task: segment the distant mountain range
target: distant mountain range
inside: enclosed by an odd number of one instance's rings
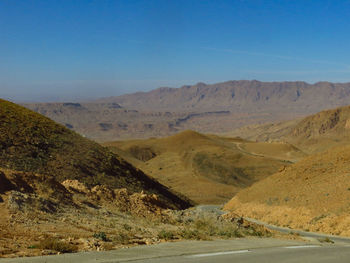
[[[147,92],[140,92],[114,97],[106,98],[98,100],[100,102],[117,103],[123,107],[130,109],[142,110],[169,111],[212,111],[229,110],[237,112],[255,112],[262,109],[272,111],[287,111],[292,110],[300,113],[318,111],[325,107],[330,108],[348,104],[350,101],[350,83],[341,83],[319,82],[315,84],[309,84],[305,82],[262,82],[254,80],[250,81],[243,80],[241,81],[231,81],[209,85],[201,83],[191,86],[184,86],[180,88],[160,88]]]
[[[157,137],[170,135],[183,130],[190,129],[201,132],[224,133],[249,124],[255,124],[292,119],[305,116],[322,110],[350,104],[350,83],[341,83],[319,82],[315,84],[309,84],[305,82],[266,82],[241,80],[243,81],[231,81],[209,85],[201,83],[191,86],[184,86],[180,88],[161,88],[146,92],[140,92],[114,97],[104,98],[86,103],[51,103],[25,104],[24,106],[43,114],[90,138],[100,141],[108,141],[117,139]]]

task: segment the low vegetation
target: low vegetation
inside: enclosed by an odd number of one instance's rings
[[[318,240],[322,243],[329,243],[333,244],[334,242],[334,241],[327,237],[323,238],[319,238]]]
[[[230,214],[224,215],[219,215],[219,210],[207,211],[202,211],[198,209],[190,209],[185,211],[180,212],[180,216],[177,212],[173,212],[170,217],[173,224],[177,226],[177,228],[172,230],[167,230],[163,229],[158,233],[158,237],[165,240],[182,239],[205,240],[209,240],[217,238],[222,238],[226,239],[231,238],[239,238],[248,236],[263,237],[267,237],[272,236],[272,232],[263,227],[247,222],[241,218],[237,217],[236,215],[232,216]]]
[[[98,232],[100,233],[95,233],[93,236],[94,238],[99,239],[105,242],[109,241],[105,232]]]

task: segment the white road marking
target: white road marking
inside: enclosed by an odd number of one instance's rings
[[[306,248],[311,248],[322,247],[318,245],[298,245],[300,246],[296,245],[298,246],[288,246],[283,248],[286,248],[291,249]]]
[[[249,250],[239,250],[237,251],[233,251],[221,252],[209,253],[203,254],[199,254],[188,256],[188,258],[206,257],[214,256],[225,255],[234,254],[238,254],[250,252]]]

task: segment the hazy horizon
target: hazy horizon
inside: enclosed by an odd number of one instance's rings
[[[170,88],[180,88],[184,86],[190,86],[195,85],[199,83],[203,83],[208,85],[227,82],[230,81],[249,81],[272,82],[304,82],[311,85],[315,84],[319,82],[329,82],[327,81],[319,81],[311,82],[300,80],[293,80],[273,81],[275,80],[268,81],[264,81],[253,79],[248,80],[244,79],[238,80],[233,79],[229,80],[213,82],[207,82],[199,81],[191,83],[184,84],[180,86],[169,86],[165,85],[148,89],[131,91],[130,92],[112,93],[104,95],[98,95],[100,94],[92,95],[76,95],[78,96],[66,94],[52,95],[42,95],[36,96],[32,98],[30,94],[23,94],[16,96],[9,96],[4,94],[1,98],[18,103],[42,103],[49,102],[47,103],[54,102],[87,102],[92,101],[98,99],[110,97],[117,96],[139,92],[147,92],[156,89],[165,87]],[[347,82],[330,82],[333,83],[349,83]]]

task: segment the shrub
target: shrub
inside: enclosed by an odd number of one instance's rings
[[[124,224],[123,227],[125,230],[130,231],[132,228],[130,225],[126,224]]]
[[[98,232],[100,233],[95,233],[93,236],[94,238],[99,239],[105,242],[109,241],[105,232]]]
[[[217,234],[222,237],[228,238],[239,237],[244,237],[243,233],[237,229],[235,229],[231,227],[232,228],[225,228],[220,230]]]
[[[174,237],[175,237],[173,232],[164,230],[161,230],[158,234],[158,238],[168,240],[174,239]]]
[[[34,249],[38,248],[38,245],[31,245],[26,248],[30,249]]]
[[[120,233],[116,236],[115,236],[113,240],[116,241],[116,242],[124,245],[129,244],[130,240],[130,235],[129,235],[125,233]]]
[[[185,228],[185,229],[180,232],[181,237],[185,239],[193,239],[198,240],[203,239],[203,238],[202,234],[201,236],[198,230],[194,230]]]
[[[319,238],[318,240],[322,243],[332,243],[333,245],[334,241],[327,237],[324,238]]]

